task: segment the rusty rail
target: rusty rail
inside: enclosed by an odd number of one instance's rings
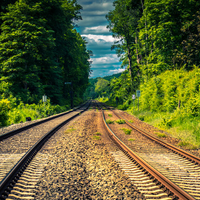
[[[132,159],[136,161],[139,164],[150,174],[159,182],[171,192],[178,198],[182,200],[193,200],[195,199],[168,179],[159,172],[152,167],[139,157],[128,147],[117,137],[109,127],[106,122],[105,117],[103,110],[102,109],[103,120],[105,125],[108,130],[110,137],[125,153],[127,155]]]

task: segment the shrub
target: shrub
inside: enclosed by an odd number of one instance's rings
[[[100,132],[96,132],[96,133],[93,134],[95,135],[101,135],[101,133]]]
[[[0,127],[5,126],[7,125],[7,121],[9,117],[8,115],[8,111],[11,109],[11,105],[10,101],[6,99],[2,99],[0,102]]]
[[[167,137],[165,133],[156,132],[155,134],[160,138],[166,138]]]
[[[139,120],[144,121],[145,116],[144,118],[144,116],[139,116]]]
[[[130,135],[132,131],[132,129],[121,128],[123,129],[120,130],[123,130],[126,135]]]
[[[114,124],[114,121],[109,119],[105,121],[107,122],[105,123],[110,124]]]
[[[93,135],[93,139],[98,140],[102,139],[101,138],[101,137],[97,135]]]
[[[119,124],[125,124],[126,122],[124,121],[126,120],[120,119],[115,121]]]

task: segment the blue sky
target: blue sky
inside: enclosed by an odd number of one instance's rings
[[[91,67],[92,73],[90,76],[91,78],[108,76],[122,71],[124,70],[120,68],[121,64],[114,50],[111,51],[111,47],[116,39],[112,37],[112,33],[105,27],[109,24],[105,17],[109,11],[114,9],[113,4],[113,0],[77,0],[78,4],[80,4],[83,8],[81,11],[82,20],[76,23],[79,27],[77,29],[81,36],[85,38],[88,43],[86,48],[93,51],[93,55],[91,58],[92,62]]]

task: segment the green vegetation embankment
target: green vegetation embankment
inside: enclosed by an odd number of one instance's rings
[[[181,139],[180,146],[185,146],[194,149],[200,147],[200,75],[200,68],[195,68],[189,72],[183,69],[170,71],[165,72],[148,80],[141,82],[140,87],[141,95],[139,99],[139,111],[138,108],[138,97],[133,101],[130,82],[130,74],[126,71],[118,78],[114,78],[107,82],[107,86],[99,83],[106,82],[103,78],[97,78],[94,85],[95,89],[95,96],[99,96],[97,99],[110,105],[129,112],[136,116],[141,120],[168,132],[174,137]],[[92,95],[94,95],[93,91]]]

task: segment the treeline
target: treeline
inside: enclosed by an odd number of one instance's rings
[[[172,78],[170,72],[182,70],[187,73],[182,73],[182,76],[186,76],[190,71],[199,67],[200,63],[200,2],[195,0],[119,0],[115,0],[113,4],[115,9],[109,12],[106,17],[109,24],[107,27],[112,33],[114,37],[120,39],[112,45],[112,49],[115,49],[122,62],[122,67],[126,67],[129,74],[123,72],[123,76],[108,83],[106,91],[109,101],[114,103],[115,98],[122,104],[129,104],[132,95],[138,90],[149,91],[145,87],[160,75],[165,74],[166,77],[165,82]],[[184,106],[180,102],[176,104],[176,106],[170,107],[171,103],[162,103],[159,105],[155,103],[156,108],[169,105],[168,111],[173,112],[177,107]],[[156,88],[154,96],[159,99],[159,93],[156,93]],[[146,105],[145,109],[149,109],[153,106]],[[156,81],[157,86],[158,88],[160,83]],[[167,102],[170,99],[164,98]],[[199,93],[198,87],[196,92]]]
[[[194,65],[199,66],[200,62],[200,2],[195,0],[116,0],[113,2],[115,9],[107,14],[107,18],[109,23],[108,28],[112,32],[114,37],[119,38],[119,41],[114,44],[112,48],[116,50],[117,54],[121,57],[122,62],[122,66],[127,66],[133,82],[133,91],[138,89],[140,82],[148,81],[152,77],[161,74],[167,70],[184,69],[188,71],[192,69]]]
[[[112,32],[114,37],[120,39],[111,47],[116,51],[122,62],[122,67],[128,68],[119,78],[115,78],[107,82],[103,79],[99,80],[96,84],[95,90],[99,93],[100,100],[108,103],[121,109],[127,109],[136,115],[139,119],[144,120],[154,125],[167,129],[171,128],[176,137],[185,141],[184,145],[191,143],[199,148],[200,144],[200,139],[199,135],[200,131],[199,125],[200,109],[200,68],[199,70],[200,62],[200,1],[192,0],[115,0],[113,4],[115,9],[109,12],[106,17],[109,23],[108,28]],[[133,100],[131,95],[136,94],[136,90],[141,90],[141,96]],[[105,87],[99,87],[101,81]]]
[[[88,76],[90,71],[89,56],[91,52],[86,49],[86,42],[75,29],[75,21],[81,19],[80,12],[81,6],[74,0],[2,0],[0,6],[1,17],[0,18],[0,99],[10,99],[14,98],[27,104],[37,103],[41,100],[42,95],[46,94],[53,104],[65,105],[70,103],[70,97],[71,85],[64,83],[69,82],[73,82],[73,95],[75,99],[81,99],[88,84]]]
[[[110,82],[113,78],[117,78],[121,76],[121,73],[117,73],[119,74],[115,74],[108,76],[106,76],[102,78],[98,77],[99,78],[90,78],[89,81],[89,85],[86,90],[84,94],[84,99],[88,99],[89,98],[94,99],[101,96],[105,94],[106,97],[108,95],[105,92],[107,89],[109,85],[109,80]]]

